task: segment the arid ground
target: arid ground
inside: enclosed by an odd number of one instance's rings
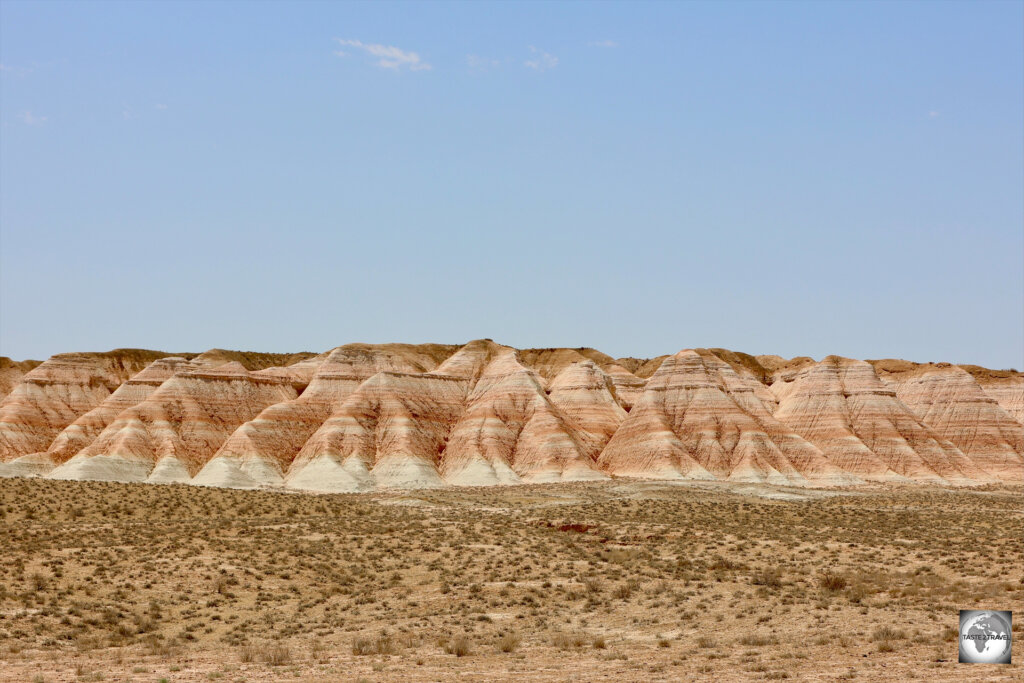
[[[917,486],[821,491],[751,485],[614,482],[321,496],[189,487],[0,478],[0,679],[5,681],[536,680],[1021,680],[1024,652],[1020,645],[1024,605],[1024,516],[1019,486],[965,490]],[[960,608],[1015,609],[1013,666],[957,664],[957,617]]]

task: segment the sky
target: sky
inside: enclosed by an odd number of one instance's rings
[[[592,346],[614,356],[649,357],[692,347],[723,347],[759,354],[901,358],[1024,368],[1024,60],[1022,3],[579,3],[23,2],[3,0],[0,11],[0,354],[23,360],[63,352],[138,347],[184,352],[218,348],[270,351],[324,350],[347,342],[460,342],[486,337],[517,347]]]

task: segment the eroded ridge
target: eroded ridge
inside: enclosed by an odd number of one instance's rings
[[[131,349],[58,355],[44,362],[2,360],[3,397],[0,403],[0,475],[62,479],[191,484],[233,488],[278,488],[323,492],[601,480],[616,477],[677,480],[713,480],[813,487],[854,485],[870,482],[919,482],[957,486],[1024,482],[1024,375],[1016,371],[892,360],[866,361],[830,356],[822,360],[749,355],[724,349],[689,349],[652,359],[614,358],[592,348],[518,349],[478,339],[464,345],[348,344],[322,353],[268,354],[220,350],[180,354]]]

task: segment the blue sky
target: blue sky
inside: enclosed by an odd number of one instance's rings
[[[594,346],[614,355],[650,356],[702,345],[784,355],[894,357],[1024,368],[1024,88],[1021,3],[456,3],[27,3],[4,0],[0,19],[0,353],[18,358],[129,346],[185,351],[219,347],[273,351],[320,350],[351,341],[461,342],[484,336],[517,346]]]

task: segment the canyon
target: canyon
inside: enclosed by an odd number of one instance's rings
[[[277,354],[212,350],[202,353],[170,353],[133,349],[57,355],[43,362],[0,359],[0,476],[334,492],[607,480],[613,478],[725,481],[811,487],[914,482],[952,486],[1024,483],[1024,373],[948,363],[914,363],[906,360],[755,356],[723,349],[689,349],[650,359],[614,358],[591,348],[516,349],[484,338],[463,345],[347,344],[322,353]]]

